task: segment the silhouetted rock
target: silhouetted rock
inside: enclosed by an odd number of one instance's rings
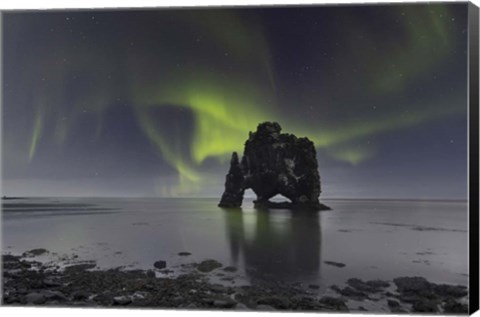
[[[117,305],[127,305],[131,303],[131,299],[127,296],[115,296],[117,297],[113,297],[114,304]]]
[[[371,280],[366,282],[366,284],[372,287],[377,288],[385,288],[390,286],[390,283],[386,281],[380,280],[376,279],[378,280]]]
[[[222,265],[221,263],[217,261],[212,259],[208,259],[203,261],[197,265],[197,270],[198,270],[205,273],[221,267],[222,267]]]
[[[397,288],[397,292],[401,294],[397,298],[403,302],[412,303],[412,312],[425,312],[430,313],[439,311],[439,305],[443,300],[443,310],[447,313],[468,313],[468,306],[454,299],[458,299],[463,298],[468,295],[468,291],[467,287],[460,285],[437,284],[427,281],[424,277],[400,277],[393,280]]]
[[[418,312],[431,313],[438,312],[438,306],[436,302],[431,300],[420,300],[422,301],[417,301],[413,303],[412,308],[413,312]]]
[[[396,278],[393,280],[397,287],[399,292],[404,293],[419,293],[427,291],[430,291],[432,288],[432,284],[425,279],[426,278],[415,276],[417,277],[402,277]]]
[[[341,288],[336,285],[334,285],[330,287],[330,288],[345,297],[360,301],[364,300],[369,298],[368,294],[362,291],[356,289],[349,286],[342,288]]]
[[[469,309],[468,305],[462,303],[456,302],[456,301],[452,299],[448,299],[445,303],[443,307],[445,313],[462,314],[468,314],[469,310],[468,307]]]
[[[71,293],[71,296],[73,300],[84,300],[88,299],[91,294],[89,292],[82,290],[78,290]]]
[[[324,261],[325,264],[333,266],[340,268],[342,268],[346,266],[346,264],[338,262],[330,261]]]
[[[25,296],[25,303],[28,304],[32,304],[37,305],[44,304],[46,301],[45,297],[41,294],[36,292],[32,293],[29,293],[29,294]]]
[[[165,268],[167,263],[165,262],[167,261],[161,260],[154,262],[154,264],[153,264],[155,268],[159,269],[163,269]]]
[[[245,181],[243,172],[239,162],[238,156],[236,152],[233,152],[230,164],[230,169],[226,177],[225,190],[222,196],[219,206],[224,207],[230,208],[235,207],[240,207],[242,203],[245,189]]]
[[[368,281],[371,283],[365,282],[357,278],[351,278],[347,280],[347,284],[356,289],[360,291],[366,292],[369,293],[373,293],[381,291],[380,287],[376,286],[377,283],[372,281]],[[388,287],[388,282],[387,285]]]
[[[400,303],[398,301],[390,299],[388,299],[387,302],[388,306],[392,308],[396,308],[400,307]]]
[[[340,299],[341,298],[336,298],[329,296],[324,296],[318,301],[322,304],[325,305],[327,309],[335,311],[349,311],[349,310],[344,300]]]
[[[225,271],[228,272],[236,272],[238,269],[236,267],[232,266],[228,266],[222,269]]]
[[[459,298],[467,295],[468,291],[466,287],[461,285],[460,285],[439,284],[434,286],[434,290],[436,294],[440,296],[445,297]]]
[[[236,306],[237,302],[229,298],[225,298],[221,299],[218,299],[213,301],[213,306],[219,308],[234,308],[232,307]]]
[[[321,192],[319,173],[314,143],[305,137],[298,138],[291,134],[281,133],[281,126],[275,122],[265,122],[258,125],[256,132],[251,132],[245,144],[243,156],[241,162],[236,152],[232,154],[230,169],[226,177],[225,188],[219,206],[229,208],[241,206],[245,189],[251,188],[257,196],[255,203],[256,208],[279,208],[325,210],[331,208],[319,203],[319,196]],[[268,200],[278,194],[288,198],[291,202],[281,203],[272,202]]]
[[[83,271],[92,269],[96,267],[96,264],[92,262],[93,263],[88,263],[76,264],[65,267],[65,271],[70,273],[73,272],[79,272],[77,273],[83,272]]]
[[[273,295],[269,295],[271,296],[265,296],[258,299],[257,302],[258,305],[266,305],[271,306],[278,309],[285,309],[289,307],[290,306],[290,302],[288,298],[286,297],[279,296]]]
[[[49,252],[46,249],[42,248],[37,248],[39,249],[33,249],[29,251],[24,252],[22,255],[22,256],[27,257],[33,257],[42,255]]]

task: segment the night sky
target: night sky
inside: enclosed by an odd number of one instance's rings
[[[316,145],[323,190],[321,197],[370,198],[429,198],[466,199],[467,189],[467,3],[459,4],[332,6],[273,8],[87,11],[11,12],[3,14],[3,124],[2,149],[4,194],[18,196],[220,196],[232,151],[241,151],[250,131],[263,121],[278,121],[286,132],[310,138]]]

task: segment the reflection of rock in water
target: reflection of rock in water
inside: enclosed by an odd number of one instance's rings
[[[247,273],[252,281],[267,280],[275,281],[282,280],[301,280],[305,278],[310,279],[316,277],[319,271],[321,248],[321,235],[318,213],[300,212],[296,211],[290,212],[271,211],[260,210],[254,213],[244,213],[240,210],[225,210],[227,232],[230,244],[232,259],[236,262],[243,259]]]

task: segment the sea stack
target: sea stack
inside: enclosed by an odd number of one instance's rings
[[[256,132],[250,132],[249,137],[245,144],[243,156],[240,161],[236,151],[232,155],[229,172],[226,177],[225,188],[219,206],[227,208],[237,208],[242,205],[244,190],[251,188],[258,197],[254,202],[257,208],[282,208],[293,209],[326,210],[331,208],[320,203],[319,198],[321,192],[320,179],[314,143],[306,137],[297,137],[293,134],[281,133],[281,126],[276,122],[265,122],[258,125]],[[268,200],[279,194],[289,199],[289,202],[272,202]]]

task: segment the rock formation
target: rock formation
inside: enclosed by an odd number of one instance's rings
[[[245,144],[243,157],[240,162],[236,151],[232,154],[230,169],[226,177],[225,190],[218,206],[228,208],[241,206],[245,189],[251,188],[257,196],[255,207],[276,208],[309,209],[317,210],[330,209],[318,201],[321,190],[315,147],[312,141],[305,137],[299,138],[291,134],[281,133],[281,126],[275,122],[265,122],[258,125],[256,132],[250,132],[249,137]],[[276,203],[268,200],[278,194],[288,198],[291,202]]]

